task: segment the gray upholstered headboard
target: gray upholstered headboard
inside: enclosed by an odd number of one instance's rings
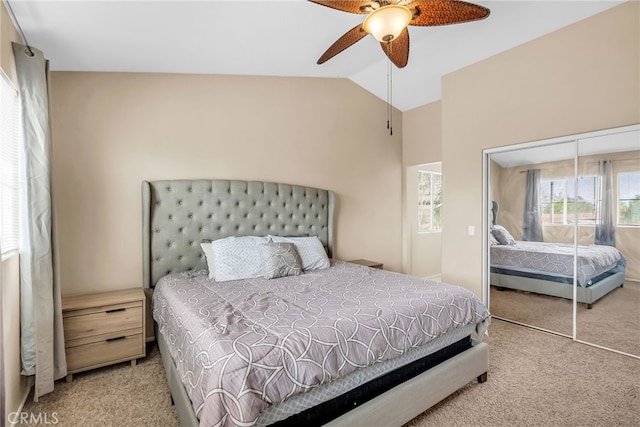
[[[160,278],[168,273],[207,268],[200,246],[202,239],[213,240],[229,236],[264,235],[268,234],[285,236],[316,235],[321,240],[331,258],[333,249],[333,214],[335,202],[334,194],[330,191],[310,187],[253,181],[205,180],[163,180],[142,182],[143,231],[143,273],[144,287],[153,287]]]

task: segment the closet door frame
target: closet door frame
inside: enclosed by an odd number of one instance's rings
[[[574,143],[574,186],[577,187],[579,150],[579,140],[625,132],[640,131],[640,124],[631,125],[587,132],[542,140],[521,143],[483,150],[483,217],[483,235],[482,244],[483,252],[482,257],[483,261],[482,276],[482,295],[484,303],[490,310],[490,294],[489,290],[490,282],[489,237],[491,217],[489,216],[491,175],[491,156],[494,154],[524,149],[537,148],[564,143]],[[573,228],[574,244],[574,261],[572,331],[571,335],[565,334],[493,315],[495,318],[572,339],[573,341],[638,358],[640,357],[613,349],[577,339],[577,267],[578,237],[577,210],[573,210],[575,217]]]

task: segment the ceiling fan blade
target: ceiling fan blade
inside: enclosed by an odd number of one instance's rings
[[[407,65],[409,56],[409,33],[407,28],[404,28],[400,35],[395,39],[388,43],[382,42],[380,44],[385,53],[393,63],[399,68],[403,68]]]
[[[316,64],[321,64],[325,62],[346,49],[369,34],[363,29],[361,24],[359,24],[350,30],[342,36],[328,48],[318,60]]]
[[[452,24],[484,19],[490,14],[490,10],[482,6],[477,5],[458,0],[417,0],[406,5],[413,11],[414,16],[408,25],[423,26],[432,26]]]
[[[368,13],[367,7],[371,5],[371,0],[359,1],[354,1],[344,0],[340,1],[324,0],[308,0],[308,1],[328,7],[334,9],[346,12],[357,14],[361,14]]]

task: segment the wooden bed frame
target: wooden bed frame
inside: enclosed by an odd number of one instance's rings
[[[333,215],[335,198],[332,192],[315,188],[253,181],[199,180],[168,180],[142,183],[143,231],[143,273],[145,287],[152,288],[159,278],[169,273],[204,268],[206,264],[198,243],[204,238],[214,239],[235,235],[278,235],[303,234],[318,235],[331,257],[333,249]],[[331,426],[373,425],[396,426],[404,424],[468,383],[477,379],[481,383],[487,380],[488,362],[488,344],[475,342],[472,347],[361,405],[327,424]],[[156,336],[166,372],[172,399],[183,427],[200,425],[162,335],[156,331]]]

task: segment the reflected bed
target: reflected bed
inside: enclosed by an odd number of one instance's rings
[[[573,299],[574,254],[575,245],[541,242],[530,242],[516,241],[511,244],[503,245],[492,245],[490,249],[491,270],[490,283],[495,286],[566,298]],[[624,284],[626,260],[618,250],[610,246],[596,245],[578,245],[577,270],[577,301],[586,304],[588,308],[599,299]]]
[[[626,268],[626,259],[616,248],[602,245],[577,245],[577,258],[575,258],[576,248],[573,244],[567,244],[546,242],[516,241],[508,230],[498,224],[499,203],[492,201],[491,205],[490,256],[490,285],[500,288],[505,288],[570,299],[574,299],[574,276],[577,272],[576,302],[585,303],[590,310],[596,301],[624,284]]]

